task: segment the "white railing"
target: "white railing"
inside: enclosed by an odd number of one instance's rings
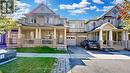
[[[53,44],[53,39],[25,39],[23,42],[23,44]]]
[[[53,44],[53,39],[41,39],[43,45],[44,44]]]
[[[126,47],[126,41],[106,41],[106,43],[104,43],[102,47],[105,48],[113,48],[118,50],[123,49]]]

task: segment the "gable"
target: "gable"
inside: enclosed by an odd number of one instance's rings
[[[114,29],[116,28],[111,25],[113,24],[108,24],[104,26],[103,25],[102,29]]]
[[[54,12],[45,5],[44,4],[40,4],[38,7],[31,11],[33,12],[30,13],[38,13],[43,14],[41,13],[46,13],[49,14],[47,13],[52,14],[56,14]]]
[[[118,29],[116,27],[109,23],[104,23],[106,24],[103,24],[99,27],[94,30],[100,30],[98,29],[105,30],[109,30]]]

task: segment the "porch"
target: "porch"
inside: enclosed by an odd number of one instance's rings
[[[107,23],[108,24],[104,24],[97,28],[93,31],[89,33],[89,37],[92,37],[89,39],[96,40],[100,43],[100,47],[103,48],[112,48],[116,50],[122,50],[129,47],[128,46],[127,43],[128,45],[128,31],[122,30],[124,29],[119,29],[115,27],[111,24]]]
[[[66,48],[66,27],[60,26],[44,27],[33,27],[23,26],[18,28],[17,37],[7,37],[10,38],[16,38],[16,43],[12,45],[10,40],[10,42],[8,42],[8,47],[10,47],[14,45],[16,46],[14,47],[30,47],[43,46],[47,46],[55,48]],[[8,35],[11,35],[10,31],[9,33],[8,31]]]

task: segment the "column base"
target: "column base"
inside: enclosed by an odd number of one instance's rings
[[[99,41],[100,48],[103,48],[103,41]]]

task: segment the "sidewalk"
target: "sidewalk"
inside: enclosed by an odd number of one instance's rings
[[[68,58],[66,59],[72,58],[85,59],[130,59],[130,56],[119,54],[95,54],[88,51],[86,52],[89,54],[48,54],[50,53],[46,54],[48,53],[44,54],[40,53],[41,54],[37,53],[17,53],[17,56],[20,57],[47,57],[60,58]]]
[[[45,54],[39,53],[17,53],[17,56],[20,57],[47,57],[60,58],[84,58],[88,59],[86,58],[93,57],[88,54],[55,54],[45,53],[47,54],[43,53]]]
[[[88,59],[130,59],[130,56],[125,55],[121,54],[95,54],[88,51],[86,52],[90,54],[91,55],[95,57],[91,58]]]

